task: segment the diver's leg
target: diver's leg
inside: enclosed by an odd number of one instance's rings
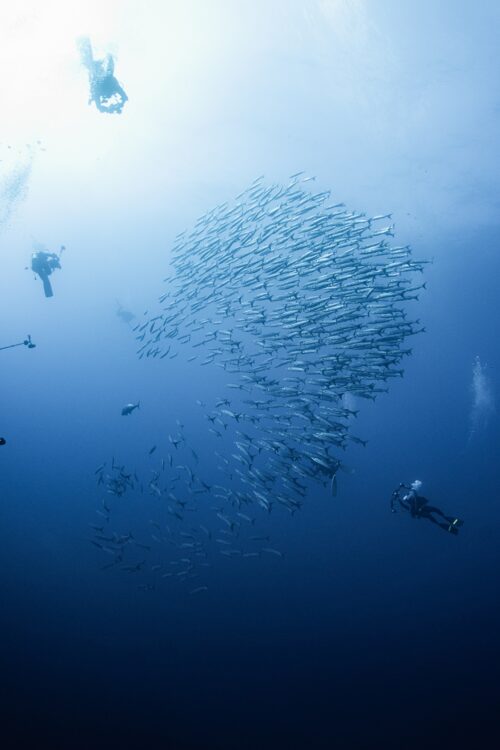
[[[424,516],[440,527],[444,530],[455,535],[459,534],[458,533],[458,527],[462,524],[459,520],[452,517],[445,516],[441,512],[441,516],[446,519],[446,522],[442,522],[433,517],[432,513],[432,509],[431,512]],[[427,509],[428,512],[431,509]]]
[[[428,505],[427,507],[426,505],[426,511],[430,513],[434,513],[444,518],[446,517],[440,509],[434,506],[432,506]]]
[[[78,47],[80,52],[81,62],[87,69],[91,70],[93,66],[93,55],[90,40],[88,37],[81,37],[77,42]]]
[[[427,511],[438,515],[447,521],[451,525],[455,527],[460,527],[464,523],[458,518],[454,516],[450,516],[446,515],[439,509],[433,506],[428,506]]]
[[[444,530],[448,531],[449,529],[449,523],[445,523],[437,520],[432,514],[432,510],[428,508],[426,509],[428,512],[421,516],[424,518],[426,518],[436,525],[437,525]]]
[[[53,296],[53,292],[49,278],[45,276],[42,280],[43,282],[44,292],[46,297],[51,297]]]
[[[440,516],[450,523],[454,520],[455,520],[455,517],[451,517],[446,515],[438,508],[434,506],[427,506],[427,508],[426,508],[429,513],[433,513]]]

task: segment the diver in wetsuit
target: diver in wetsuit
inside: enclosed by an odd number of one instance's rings
[[[59,269],[61,268],[59,256],[56,254],[40,250],[32,253],[31,266],[32,271],[39,276],[43,283],[44,291],[46,297],[53,297],[53,292],[49,277],[52,273],[54,269]]]
[[[0,351],[24,345],[30,349],[36,348],[36,344],[32,343],[31,335],[28,334],[27,338],[20,342],[13,344],[2,346],[0,347]]]
[[[427,499],[418,494],[422,484],[421,480],[416,480],[410,485],[400,484],[398,488],[392,493],[391,500],[391,512],[396,513],[396,503],[404,510],[408,511],[413,518],[425,518],[437,525],[444,530],[455,535],[458,534],[458,528],[463,525],[463,521],[458,518],[446,515],[438,508],[429,504]]]
[[[120,114],[128,98],[124,90],[117,80],[114,75],[114,61],[112,55],[108,54],[102,59],[94,59],[91,44],[89,38],[83,38],[78,41],[82,63],[88,70],[90,89],[89,105],[94,102],[100,112]]]

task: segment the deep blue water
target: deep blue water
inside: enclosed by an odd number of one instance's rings
[[[257,2],[247,6],[222,2],[105,3],[70,13],[65,6],[2,11],[11,47],[28,61],[5,88],[5,122],[1,124],[2,180],[21,168],[20,189],[2,190],[0,346],[32,336],[37,348],[1,351],[0,469],[1,695],[3,747],[338,748],[496,747],[499,734],[499,424],[495,410],[470,438],[474,357],[484,363],[493,395],[499,391],[499,103],[497,86],[499,13],[495,3],[329,2]],[[101,497],[93,471],[112,456],[146,475],[181,419],[201,459],[196,471],[210,473],[214,458],[196,402],[219,392],[220,372],[174,360],[138,360],[132,331],[115,314],[117,299],[139,316],[161,295],[173,238],[213,205],[232,198],[260,174],[278,183],[301,168],[317,176],[318,189],[332,189],[335,199],[369,215],[393,210],[397,244],[411,243],[416,258],[434,259],[425,271],[426,291],[408,308],[427,328],[412,340],[413,354],[404,360],[405,375],[374,403],[361,401],[355,432],[369,442],[344,454],[351,473],[340,473],[337,498],[317,485],[294,517],[278,509],[262,521],[285,558],[229,559],[207,571],[208,592],[192,597],[177,583],[143,592],[132,574],[100,568],[105,561],[87,539]],[[87,85],[73,42],[82,32],[116,55],[116,73],[130,99],[121,115],[109,116],[87,106]],[[466,521],[457,538],[388,508],[392,488],[419,477],[431,502]],[[35,241],[67,249],[53,278],[54,299],[44,299],[40,283],[26,270]],[[119,414],[123,404],[140,399],[141,409],[126,419]],[[130,523],[142,519],[141,507],[135,507]],[[53,42],[40,46],[40,33]]]

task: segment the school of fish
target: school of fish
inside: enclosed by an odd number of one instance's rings
[[[344,467],[340,454],[353,442],[365,444],[352,430],[358,398],[375,400],[393,378],[403,376],[402,359],[412,352],[405,340],[424,330],[419,321],[408,319],[405,303],[417,299],[425,284],[416,280],[428,261],[413,259],[410,246],[392,246],[388,240],[394,236],[390,214],[369,218],[330,201],[330,191],[312,192],[309,188],[314,179],[298,172],[286,185],[266,185],[261,176],[231,204],[221,204],[197,220],[191,232],[178,235],[172,253],[172,267],[156,311],[134,325],[139,358],[172,359],[183,353],[190,367],[220,367],[227,380],[223,394],[211,404],[198,401],[215,447],[202,440],[217,459],[217,478],[200,478],[197,455],[181,429],[169,436],[170,450],[145,484],[113,461],[111,474],[101,467],[97,475],[109,494],[121,496],[126,490],[140,486],[142,492],[161,501],[146,540],[139,542],[131,532],[108,534],[100,523],[93,541],[114,558],[105,567],[118,566],[130,573],[145,569],[156,578],[140,586],[154,589],[160,577],[196,578],[212,559],[211,548],[228,557],[284,556],[282,552],[270,546],[268,537],[256,532],[257,518],[279,505],[294,515],[318,482],[331,495],[337,494],[337,472]],[[138,543],[148,555],[155,544],[176,551],[177,558],[168,561],[162,553],[152,565],[144,557],[127,560],[123,550],[132,549],[136,555]],[[109,524],[112,513],[107,500],[100,512]],[[205,590],[205,585],[191,589],[194,594]]]

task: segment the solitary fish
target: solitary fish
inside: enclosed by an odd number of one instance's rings
[[[121,412],[122,416],[130,415],[135,409],[139,408],[140,404],[139,400],[136,405],[131,403],[127,404],[122,408]]]
[[[200,593],[208,590],[208,586],[204,585],[191,590],[189,593],[192,595]]]

